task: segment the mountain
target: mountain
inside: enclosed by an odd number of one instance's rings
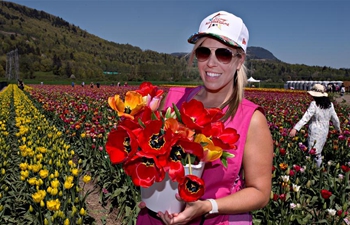
[[[52,15],[45,12],[23,6],[15,3],[0,1],[0,79],[7,79],[10,75],[5,72],[9,66],[14,71],[19,68],[21,78],[28,79],[34,79],[38,76],[43,77],[47,76],[51,79],[66,79],[74,75],[78,80],[93,81],[102,81],[106,80],[116,82],[120,80],[127,81],[199,81],[200,79],[195,65],[189,69],[186,61],[188,53],[179,53],[167,54],[149,50],[142,51],[139,47],[126,44],[119,44],[105,40],[87,32],[57,16]],[[286,80],[311,79],[349,79],[348,70],[342,69],[338,70],[326,67],[299,65],[294,65],[282,62],[267,50],[261,47],[248,47],[246,64],[249,75],[257,79],[275,82],[282,82]],[[18,54],[19,61],[15,61]]]
[[[252,46],[247,48],[247,53],[248,59],[264,59],[266,60],[281,61],[275,57],[271,52],[261,47],[254,47]]]

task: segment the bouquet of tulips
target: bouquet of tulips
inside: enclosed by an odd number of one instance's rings
[[[191,166],[200,162],[208,162],[220,159],[224,166],[227,166],[227,158],[235,156],[224,150],[237,148],[235,144],[239,138],[236,130],[232,128],[225,128],[221,120],[223,113],[221,109],[215,108],[206,109],[201,102],[194,99],[188,102],[184,102],[179,109],[174,105],[163,110],[157,110],[163,98],[164,91],[148,82],[143,82],[136,91],[128,91],[124,97],[117,95],[108,99],[109,106],[117,112],[119,118],[117,126],[110,131],[105,148],[113,165],[122,163],[124,171],[132,180],[135,185],[148,188],[155,182],[161,182],[167,173],[172,181],[178,182],[178,191],[181,198],[186,202],[197,201],[204,193],[204,181],[199,177],[192,175]],[[189,174],[185,176],[184,165],[189,165]]]

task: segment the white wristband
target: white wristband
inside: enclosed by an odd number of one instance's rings
[[[217,202],[213,199],[207,199],[211,204],[212,208],[210,212],[209,210],[209,214],[213,214],[218,213],[218,207]]]

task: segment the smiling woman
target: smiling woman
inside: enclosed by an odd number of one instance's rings
[[[244,98],[244,89],[247,81],[245,62],[249,33],[241,18],[224,11],[218,11],[205,18],[200,25],[198,32],[189,37],[188,42],[194,44],[189,61],[190,66],[196,56],[199,73],[204,85],[193,88],[170,88],[164,104],[164,109],[170,106],[184,107],[183,111],[189,114],[188,118],[182,114],[182,120],[188,127],[196,132],[200,131],[204,135],[194,139],[213,152],[219,147],[232,156],[227,158],[226,163],[221,163],[220,157],[207,161],[201,178],[204,182],[204,193],[192,201],[186,201],[188,196],[181,196],[182,190],[192,187],[196,190],[196,185],[191,186],[180,185],[178,200],[186,202],[185,208],[179,213],[173,213],[165,209],[155,212],[147,206],[141,210],[137,220],[137,224],[187,224],[195,225],[202,224],[252,224],[252,219],[250,211],[264,207],[268,203],[271,187],[271,170],[273,153],[272,138],[262,108]],[[207,114],[210,122],[202,126],[203,120],[207,120]],[[226,143],[226,147],[222,147],[218,139]],[[202,117],[198,117],[197,113],[202,110],[208,113],[199,113]],[[190,128],[191,121],[196,125]]]

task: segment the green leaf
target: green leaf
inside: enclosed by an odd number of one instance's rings
[[[178,121],[182,123],[184,123],[182,121],[181,114],[176,105],[173,103],[172,106],[173,104],[173,108]]]

